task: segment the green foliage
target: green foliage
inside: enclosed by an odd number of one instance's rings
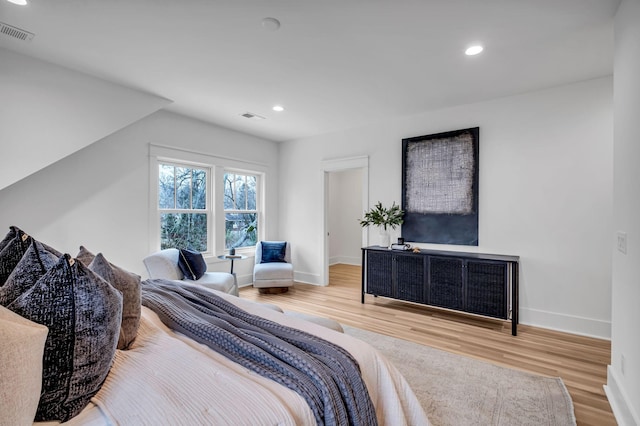
[[[382,206],[381,202],[379,202],[371,209],[365,213],[363,220],[359,220],[359,222],[362,227],[366,227],[371,225],[382,226],[386,232],[388,226],[394,229],[403,223],[403,219],[404,211],[394,202],[390,208],[386,208]]]
[[[224,178],[224,198],[225,220],[225,249],[254,246],[257,242],[258,235],[257,192],[257,185],[258,181],[257,176],[232,173],[225,173]]]
[[[207,199],[207,177],[208,169],[168,164],[159,164],[158,206],[161,212],[161,248],[189,248],[203,252],[206,251],[209,239],[207,222],[209,213]],[[224,178],[225,240],[225,248],[236,248],[253,246],[257,243],[258,235],[257,193],[258,185],[258,176],[232,173],[225,173]]]
[[[161,213],[161,248],[188,248],[202,252],[207,251],[207,219],[206,214],[174,213]]]
[[[257,243],[257,214],[253,213],[227,213],[225,220],[225,249],[253,246]]]
[[[207,205],[207,170],[203,169],[179,166],[171,164],[159,164],[158,206],[161,212],[160,217],[161,248],[187,248],[205,252],[208,244],[207,225],[208,215],[206,211]],[[194,213],[178,212],[174,210],[190,210]]]

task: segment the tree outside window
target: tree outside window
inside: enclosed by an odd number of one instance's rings
[[[208,170],[184,165],[161,163],[159,169],[158,205],[160,212],[161,249],[172,248],[187,248],[203,252],[208,251],[208,229],[209,215],[207,199],[207,180]]]
[[[224,174],[224,201],[225,223],[225,248],[227,249],[254,246],[257,242],[259,213],[257,208],[258,204],[258,177],[253,175],[228,172]]]

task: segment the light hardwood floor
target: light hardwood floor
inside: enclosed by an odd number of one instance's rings
[[[276,304],[285,310],[291,310],[333,318],[341,323],[407,340],[483,360],[499,365],[549,376],[558,376],[562,378],[573,400],[578,425],[606,426],[616,424],[602,387],[606,382],[606,369],[610,361],[610,341],[579,336],[523,325],[518,325],[518,336],[512,336],[510,322],[497,321],[468,316],[408,303],[366,295],[365,304],[360,304],[361,284],[361,267],[341,264],[330,267],[330,285],[325,287],[296,283],[286,294],[264,295],[251,287],[245,287],[240,290],[240,297],[257,301]]]

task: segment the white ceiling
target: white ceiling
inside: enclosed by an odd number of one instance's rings
[[[0,41],[2,47],[172,100],[169,110],[275,141],[298,139],[437,108],[489,99],[611,74],[613,65],[613,17],[620,0],[127,0],[30,0],[26,8],[0,0],[0,21],[36,34],[32,41],[24,42],[2,35]],[[485,51],[477,57],[466,57],[462,51],[475,40],[485,45]],[[279,31],[268,31],[260,24],[264,17],[275,17],[282,23]],[[267,120],[250,120],[239,116],[247,111],[261,115]],[[270,109],[276,103],[287,109],[279,114]]]

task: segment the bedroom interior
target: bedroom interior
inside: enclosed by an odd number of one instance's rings
[[[160,158],[210,166],[213,181],[226,169],[255,172],[263,177],[261,238],[291,242],[295,285],[284,295],[261,295],[251,287],[254,257],[235,262],[241,302],[266,301],[287,310],[328,317],[348,325],[373,331],[471,356],[477,353],[490,362],[563,378],[571,394],[580,424],[619,424],[640,425],[640,343],[634,326],[640,324],[637,246],[639,227],[636,118],[640,112],[640,2],[634,0],[490,1],[481,6],[472,1],[391,3],[305,4],[249,2],[241,6],[187,2],[190,8],[144,0],[131,3],[29,1],[25,7],[1,0],[0,22],[31,34],[26,41],[0,33],[0,219],[5,231],[14,224],[58,250],[75,255],[80,244],[101,251],[115,266],[147,278],[142,259],[160,249],[154,181]],[[378,200],[387,205],[401,201],[402,139],[473,127],[480,127],[478,252],[520,256],[519,336],[511,336],[508,326],[420,308],[383,298],[359,306],[359,280],[336,278],[336,271],[359,269],[361,247],[376,244],[376,229],[361,231],[356,220]],[[229,272],[229,263],[216,257],[225,254],[223,209],[213,204],[211,252],[205,258],[210,272]],[[342,201],[338,216],[353,217],[355,237],[324,232],[337,215],[326,209],[330,196]],[[383,327],[381,322],[394,316],[410,319],[411,327]],[[482,41],[486,51],[466,58],[463,51],[471,41]],[[420,248],[466,251],[471,247],[423,243]],[[327,193],[327,175],[342,180],[338,192]],[[495,335],[495,351],[477,345],[477,335],[491,341]],[[262,23],[265,17],[278,17],[279,29]],[[546,339],[561,349],[551,355]],[[342,247],[331,260],[330,245]],[[265,119],[247,119],[247,111]],[[344,202],[355,193],[358,203]],[[284,111],[270,110],[277,103]]]
[[[509,323],[476,317],[462,316],[451,311],[430,310],[390,299],[367,297],[367,304],[360,304],[359,298],[361,277],[359,267],[354,265],[336,264],[331,267],[331,284],[327,287],[299,284],[293,287],[290,294],[273,296],[261,295],[251,287],[241,288],[241,297],[259,302],[276,303],[285,310],[292,310],[337,319],[349,333],[348,326],[406,340],[497,365],[550,377],[561,377],[572,398],[578,424],[593,425],[616,424],[602,389],[602,384],[606,379],[606,367],[610,349],[609,341],[521,325],[516,343],[512,338]],[[427,415],[452,407],[448,404],[430,402]],[[490,396],[483,403],[488,410],[495,409],[495,395],[490,388],[484,391]],[[458,392],[467,393],[474,387],[475,380],[469,379],[463,381]],[[423,373],[417,377],[405,375],[411,385],[427,386],[420,377],[427,373]],[[477,419],[491,419],[493,413],[484,418],[470,408],[467,412],[478,416],[473,424],[487,423]],[[412,357],[399,354],[397,366],[404,366]],[[431,360],[422,360],[423,369]],[[446,413],[444,419],[450,419],[451,413]],[[455,411],[459,413],[465,411],[458,407]],[[368,342],[374,346],[377,339]],[[490,382],[490,378],[484,376],[484,381]],[[438,372],[446,378],[446,373]]]

